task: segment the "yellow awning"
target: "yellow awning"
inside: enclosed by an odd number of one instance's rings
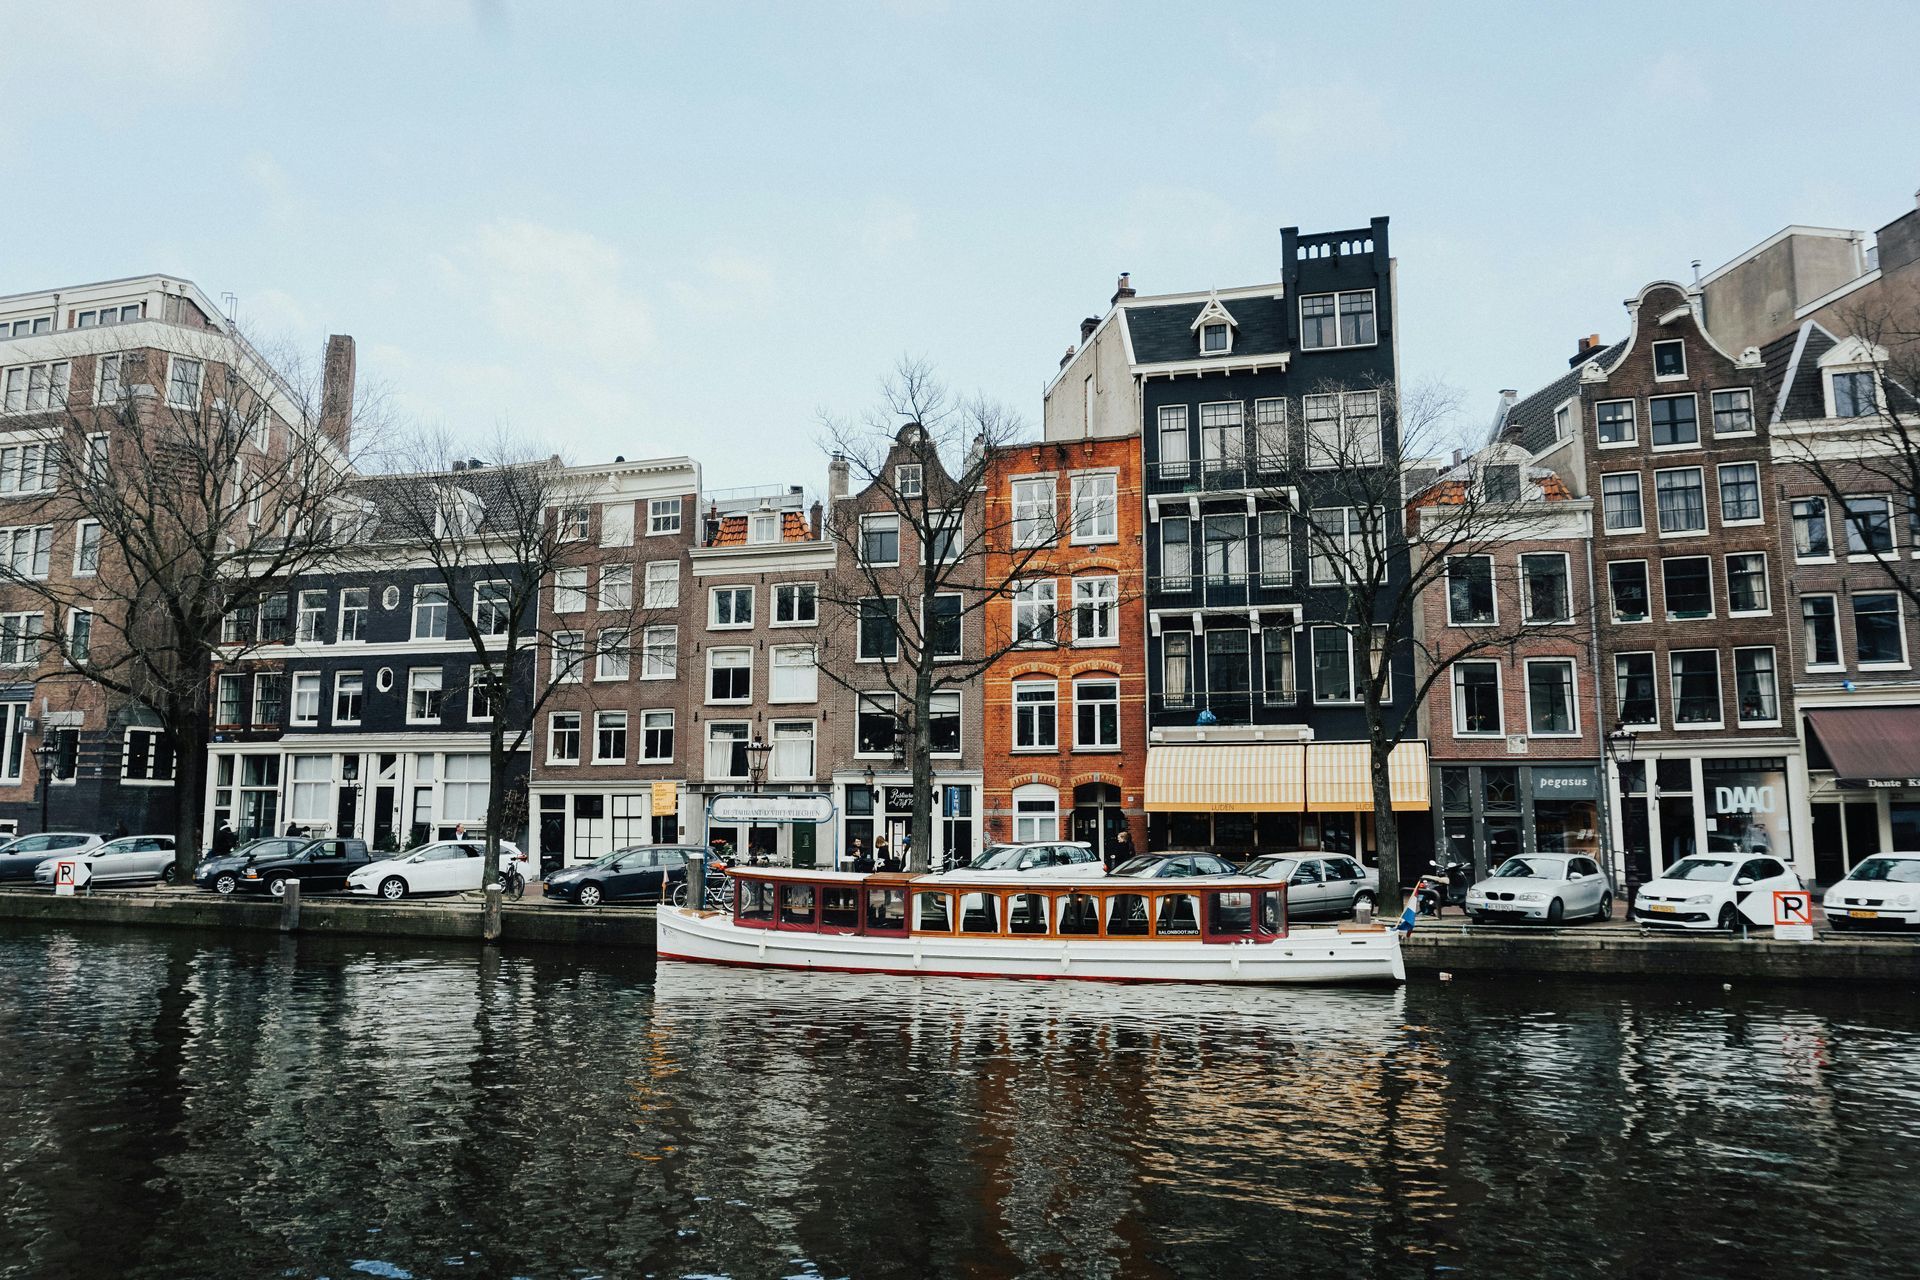
[[[1430,773],[1425,742],[1409,741],[1396,745],[1389,758],[1390,803],[1393,810],[1426,810],[1431,807],[1430,786]]]
[[[1145,785],[1145,807],[1147,811],[1298,812],[1303,808],[1305,751],[1301,744],[1287,743],[1222,744],[1151,746],[1148,755]]]
[[[1369,749],[1366,743],[1313,743],[1308,745],[1306,804],[1309,812],[1365,812],[1373,810]],[[1430,807],[1430,789],[1425,743],[1404,742],[1395,747],[1389,758],[1390,804],[1394,810],[1423,810]]]

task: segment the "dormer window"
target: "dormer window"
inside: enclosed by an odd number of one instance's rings
[[[896,468],[895,486],[899,496],[905,498],[919,497],[923,491],[923,469],[921,464],[902,464]]]
[[[1198,350],[1201,355],[1226,355],[1232,351],[1233,331],[1238,323],[1215,295],[1209,298],[1195,318],[1189,329],[1197,335]]]
[[[1521,479],[1519,466],[1514,464],[1500,464],[1485,467],[1482,473],[1482,486],[1485,500],[1489,503],[1515,503],[1521,500]]]
[[[1659,378],[1684,378],[1686,374],[1684,343],[1680,340],[1653,342],[1652,347],[1655,376]]]
[[[749,519],[748,541],[752,544],[770,544],[778,541],[780,516],[777,512],[754,512]]]
[[[1222,322],[1206,324],[1202,329],[1201,351],[1206,354],[1225,354],[1230,348],[1229,326]]]
[[[1831,376],[1833,418],[1858,418],[1875,416],[1878,410],[1874,374],[1869,370],[1836,371]]]

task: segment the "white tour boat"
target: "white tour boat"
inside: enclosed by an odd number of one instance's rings
[[[1081,883],[1008,879],[995,883],[945,881],[924,876],[764,867],[727,867],[734,889],[731,911],[662,905],[657,915],[660,959],[786,969],[956,976],[1227,983],[1398,983],[1406,977],[1397,934],[1379,925],[1290,926],[1283,883],[1238,876],[1160,880],[1097,878]]]

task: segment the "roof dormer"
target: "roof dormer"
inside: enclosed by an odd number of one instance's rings
[[[1237,322],[1215,294],[1209,297],[1190,327],[1190,331],[1196,333],[1199,353],[1203,356],[1222,356],[1231,354]]]

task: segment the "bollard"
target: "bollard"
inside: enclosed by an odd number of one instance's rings
[[[697,912],[704,909],[707,860],[705,852],[689,852],[686,861],[686,878],[684,884],[684,897],[687,909]]]
[[[284,885],[285,892],[282,901],[283,907],[280,928],[281,932],[297,932],[300,924],[300,905],[301,883],[297,878],[288,878]]]
[[[501,935],[502,925],[502,893],[497,885],[490,885],[486,888],[482,916],[482,940],[486,942],[496,942]]]
[[[1355,904],[1355,920],[1358,925],[1372,925],[1374,918],[1373,902],[1369,899],[1364,899]]]

